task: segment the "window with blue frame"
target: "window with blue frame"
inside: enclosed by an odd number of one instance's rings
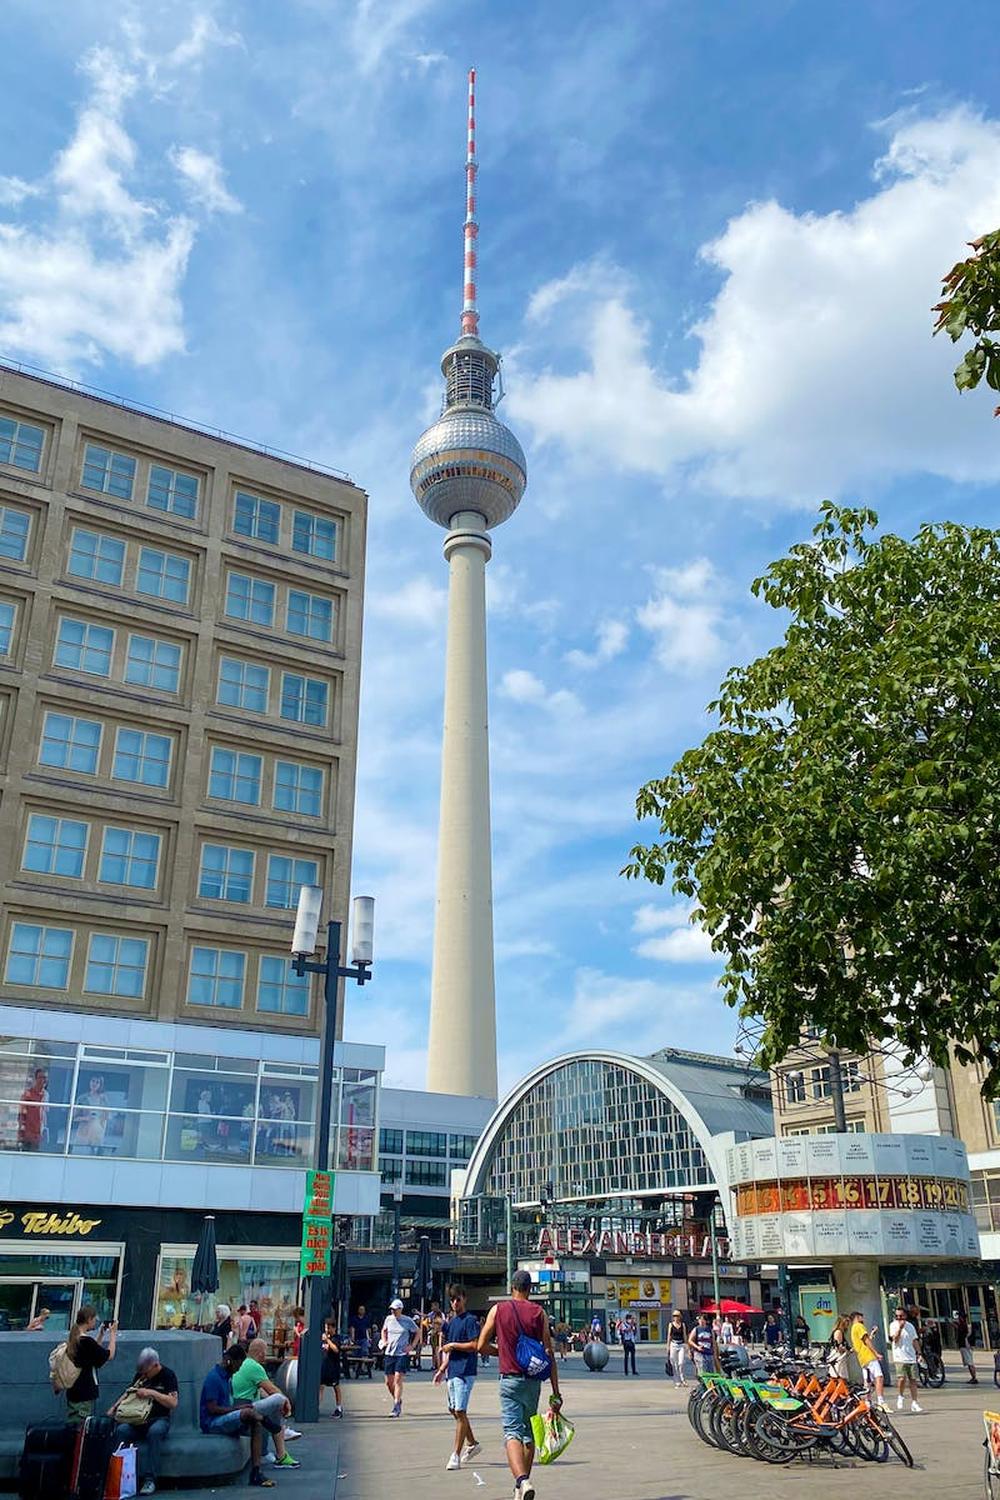
[[[62,714],[49,712],[45,716],[39,755],[40,764],[91,774],[97,774],[102,728],[99,722]]]
[[[0,559],[17,562],[24,562],[27,556],[31,520],[30,513],[0,504]]]
[[[79,671],[91,675],[106,677],[110,675],[115,633],[112,629],[73,618],[62,618],[59,623],[54,659],[56,665]]]
[[[242,1007],[246,962],[246,953],[221,948],[196,946],[192,948],[187,997],[188,1003],[219,1008],[235,1009]]]
[[[253,851],[225,845],[205,844],[202,849],[201,867],[199,881],[199,896],[208,899],[244,903],[249,903],[251,899],[255,857]]]
[[[327,720],[328,685],[325,681],[283,672],[280,713],[282,718],[295,722],[318,727],[325,727]]]
[[[187,604],[190,582],[190,561],[184,557],[154,548],[142,547],[139,554],[136,583],[137,592],[179,604]]]
[[[301,590],[290,589],[288,594],[287,615],[287,629],[289,633],[327,642],[332,641],[333,627],[333,600]]]
[[[37,426],[4,416],[0,416],[0,463],[30,472],[40,472],[44,443],[44,430]]]
[[[209,797],[252,805],[260,804],[262,768],[262,758],[256,755],[234,751],[220,747],[214,747],[211,754],[209,782]]]
[[[308,1014],[309,1004],[309,975],[295,975],[287,956],[280,957],[267,955],[261,957],[258,978],[257,1007],[260,1011],[287,1015],[304,1016]]]
[[[96,933],[91,935],[85,973],[84,988],[86,992],[126,998],[139,998],[144,994],[149,948],[148,940],[130,937]]]
[[[220,661],[217,700],[220,705],[236,707],[246,711],[263,714],[267,712],[270,681],[270,669],[266,666],[236,658],[222,657]]]
[[[317,885],[319,881],[319,865],[317,860],[289,857],[271,854],[268,863],[265,904],[269,907],[292,909],[297,906],[300,886],[305,885]]]
[[[337,526],[335,522],[309,513],[296,511],[294,515],[292,544],[293,550],[326,560],[333,561],[336,557]]]
[[[122,584],[125,555],[125,542],[116,537],[75,527],[72,532],[68,571],[73,576],[118,587]]]
[[[310,817],[321,817],[323,810],[323,771],[319,768],[279,759],[276,763],[273,801],[274,809]]]
[[[146,502],[149,507],[187,519],[194,519],[197,515],[199,482],[196,476],[161,465],[151,465],[148,485]]]
[[[123,727],[118,729],[111,778],[155,787],[167,787],[170,777],[172,737]]]
[[[179,644],[144,635],[129,635],[124,679],[126,683],[174,693],[178,692],[181,666],[181,648]]]
[[[23,986],[56,989],[68,989],[69,970],[73,944],[73,930],[18,922],[14,922],[11,927],[5,974],[6,982]]]
[[[85,447],[82,475],[82,487],[111,495],[123,499],[131,499],[136,471],[136,460],[130,456],[89,442]]]
[[[85,822],[36,813],[31,815],[28,821],[22,864],[24,870],[74,878],[82,877],[88,841],[89,825]]]
[[[278,544],[280,532],[280,506],[276,503],[242,491],[236,491],[234,506],[233,529],[237,534],[268,543]]]
[[[160,834],[109,825],[105,828],[98,877],[102,883],[145,889],[156,889],[161,840]]]
[[[225,609],[225,614],[229,617],[268,627],[273,626],[275,599],[275,585],[271,582],[231,571],[228,576]]]

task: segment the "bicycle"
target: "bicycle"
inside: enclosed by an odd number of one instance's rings
[[[944,1383],[945,1379],[945,1372],[943,1362],[937,1354],[933,1353],[925,1354],[922,1350],[917,1357],[917,1373],[922,1387],[940,1388]],[[994,1376],[995,1382],[1000,1386],[1000,1376],[995,1368]]]

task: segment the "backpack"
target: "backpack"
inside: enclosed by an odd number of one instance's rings
[[[67,1343],[64,1341],[51,1352],[48,1359],[50,1383],[55,1394],[67,1393],[80,1377],[82,1371],[71,1359],[68,1354]]]
[[[521,1372],[526,1378],[540,1380],[548,1377],[551,1371],[551,1361],[543,1343],[524,1332],[516,1302],[511,1298],[511,1304],[515,1309],[515,1314],[520,1330],[515,1347],[514,1358]]]

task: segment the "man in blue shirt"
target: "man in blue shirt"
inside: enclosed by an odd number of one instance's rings
[[[263,1476],[261,1468],[262,1446],[262,1417],[251,1405],[234,1406],[232,1387],[232,1376],[245,1360],[246,1354],[242,1347],[235,1346],[224,1353],[222,1362],[211,1369],[205,1377],[200,1396],[200,1426],[203,1433],[239,1437],[249,1432],[251,1447],[251,1468],[249,1484],[255,1487],[274,1487],[274,1481]]]
[[[472,1431],[468,1415],[468,1405],[478,1368],[477,1345],[480,1328],[479,1319],[466,1311],[466,1298],[464,1288],[455,1284],[449,1288],[450,1318],[444,1322],[442,1333],[442,1361],[434,1377],[434,1384],[447,1380],[449,1409],[455,1421],[454,1449],[446,1466],[447,1471],[460,1468],[463,1457],[462,1449],[465,1444],[464,1460],[469,1463],[482,1451]]]

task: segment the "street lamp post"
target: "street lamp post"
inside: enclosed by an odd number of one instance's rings
[[[324,976],[324,997],[313,1166],[318,1171],[329,1170],[332,1103],[333,1062],[337,1030],[337,999],[339,978],[352,978],[361,986],[370,979],[373,951],[374,898],[357,896],[353,901],[351,965],[340,964],[342,930],[340,921],[328,921],[326,953],[322,960],[310,960],[307,956],[315,952],[323,894],[321,886],[301,886],[292,945],[292,971],[299,976],[315,972]],[[296,1420],[318,1422],[323,1324],[326,1313],[328,1277],[309,1277],[306,1304],[306,1328],[300,1340],[296,1392]]]
[[[394,1220],[393,1225],[392,1270],[391,1280],[392,1298],[397,1298],[400,1294],[400,1252],[401,1230],[401,1206],[403,1194],[403,1182],[395,1182],[392,1187]]]

